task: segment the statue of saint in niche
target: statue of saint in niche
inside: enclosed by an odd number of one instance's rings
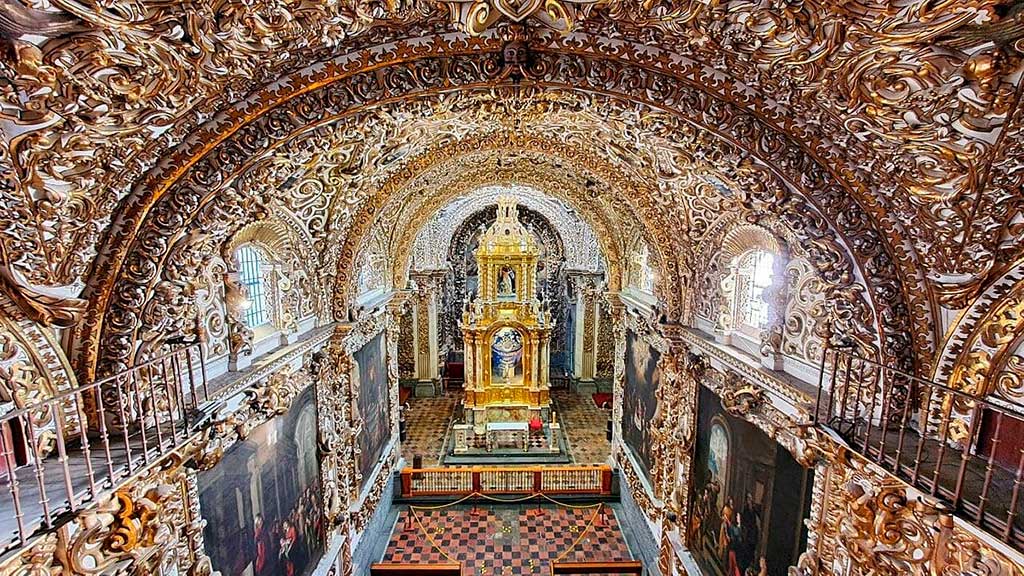
[[[515,284],[515,272],[510,267],[506,266],[501,269],[499,277],[499,284],[498,288],[500,296],[510,296],[514,295],[516,291]]]

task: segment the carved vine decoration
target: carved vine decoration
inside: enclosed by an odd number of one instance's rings
[[[863,181],[863,192],[886,200],[863,202],[887,230],[896,219],[923,223],[920,238],[897,237],[893,250],[899,260],[911,255],[910,242],[937,271],[983,275],[997,247],[1012,246],[1021,229],[1011,225],[1019,204],[1004,212],[994,209],[1019,191],[1020,175],[1010,167],[1020,164],[1020,87],[1013,78],[1020,65],[1019,11],[998,0],[962,3],[949,9],[912,1],[892,10],[866,1],[842,5],[813,1],[783,12],[759,2],[719,4],[681,0],[632,4],[614,0],[590,5],[568,1],[554,3],[566,17],[548,21],[549,11],[501,10],[502,2],[484,2],[486,27],[513,20],[564,31],[569,24],[581,33],[567,37],[539,31],[534,39],[567,51],[607,49],[589,33],[624,38],[621,57],[651,60],[654,67],[689,66],[702,61],[709,90],[750,101],[747,105],[800,137],[852,182]],[[215,9],[203,4],[195,20],[175,5],[140,3],[130,9],[115,2],[93,11],[59,0],[52,9],[5,21],[5,39],[28,31],[50,40],[38,48],[23,41],[8,41],[5,76],[14,79],[4,92],[5,146],[5,201],[10,203],[17,236],[27,240],[12,259],[50,284],[68,282],[86,267],[105,214],[156,159],[225,102],[238,99],[246,90],[292,66],[290,58],[309,59],[342,43],[358,48],[400,34],[399,28],[438,32],[463,19],[468,2],[449,2],[447,13],[421,2],[399,2],[372,8],[360,3],[294,11],[276,4],[219,5],[223,18],[203,18]],[[684,53],[685,58],[668,58],[663,50],[637,50],[631,40],[659,40]],[[746,87],[730,82],[726,70],[746,79]],[[97,212],[101,217],[76,223],[83,212]],[[908,295],[922,287],[907,274]],[[924,308],[910,312],[914,318],[926,318]],[[105,53],[111,57],[90,60],[93,53]],[[97,168],[113,164],[109,175]],[[54,229],[54,242],[42,241]]]
[[[951,329],[938,364],[936,377],[939,382],[947,376],[949,386],[982,397],[991,395],[1018,406],[1024,404],[1024,345],[1021,340],[1024,333],[1024,265],[1017,263],[995,283],[978,295]],[[971,406],[957,406],[963,414],[969,412]]]
[[[0,413],[27,407],[77,387],[77,381],[58,342],[50,331],[31,319],[12,301],[0,293]],[[44,407],[29,414],[28,420],[34,431],[35,445],[30,448],[42,457],[48,454],[55,448],[57,428],[56,418],[62,417],[61,425],[67,438],[80,434],[82,420],[79,416],[73,400],[69,398],[62,406],[61,414],[49,407]]]
[[[120,178],[135,176],[156,160],[159,148],[175,142],[221,102],[289,66],[289,58],[308,59],[344,43],[356,48],[399,32],[399,27],[444,29],[445,16],[464,25],[471,14],[485,27],[504,20],[552,25],[547,17],[584,31],[627,38],[668,40],[687,57],[745,77],[755,93],[775,96],[775,105],[794,115],[812,117],[820,108],[845,117],[845,135],[882,135],[870,143],[880,154],[902,162],[922,185],[908,188],[926,198],[946,198],[962,189],[984,191],[987,164],[1015,140],[994,146],[965,127],[980,133],[998,132],[1008,121],[1015,93],[1009,79],[1018,60],[1019,35],[1013,26],[1017,13],[1000,9],[997,0],[972,2],[947,11],[913,2],[892,11],[866,2],[852,6],[813,2],[775,15],[773,8],[751,1],[722,6],[688,0],[651,2],[638,5],[618,0],[590,3],[567,0],[545,3],[558,10],[538,10],[538,3],[522,5],[496,0],[485,2],[453,1],[442,11],[419,1],[394,3],[372,10],[358,2],[299,10],[261,3],[232,7],[223,18],[190,20],[180,7],[142,4],[133,11],[116,4],[95,13],[61,0],[52,4],[61,9],[19,23],[24,29],[54,40],[40,48],[14,41],[8,65],[22,92],[33,96],[26,103],[10,97],[5,112],[17,122],[30,127],[53,124],[65,138],[46,138],[55,131],[38,127],[16,156],[23,180],[51,194],[50,203],[67,212],[85,199],[74,194],[72,203],[45,184],[70,180],[85,190],[97,187],[100,175],[58,166],[46,172],[37,160],[40,154],[84,148],[96,151],[87,158],[125,158]],[[111,49],[119,40],[137,49],[135,60],[119,57],[82,66],[87,54]],[[88,89],[107,107],[101,113],[73,104],[77,91]],[[140,126],[154,118],[174,130],[159,145]],[[186,36],[172,34],[184,21],[207,22]],[[918,120],[910,123],[901,112],[911,102],[918,103]],[[994,34],[1001,41],[981,51],[975,47]],[[96,233],[89,228],[63,231],[63,235]],[[823,150],[841,139],[833,137],[816,145]],[[108,129],[114,118],[124,120],[121,130]],[[844,136],[844,131],[828,125],[834,136]],[[876,56],[884,46],[893,58]],[[976,174],[975,178],[957,178],[951,174]],[[951,91],[973,97],[949,98]],[[551,34],[556,41],[568,43],[570,39]],[[850,167],[870,175],[870,167]]]
[[[961,527],[947,511],[853,453],[840,449],[828,471],[824,502],[828,503],[820,524],[817,547],[823,569],[837,575],[876,575],[881,576],[901,574],[924,575],[984,574],[991,576],[1012,576],[1021,574],[1021,568]],[[827,561],[835,568],[830,570]]]
[[[544,215],[561,238],[574,238],[573,242],[568,244],[562,243],[561,249],[568,268],[595,270],[602,268],[600,244],[588,223],[570,207],[546,194],[546,187],[536,188],[520,184],[511,186],[489,186],[481,187],[465,197],[455,200],[433,215],[416,236],[412,257],[413,267],[417,269],[433,269],[441,267],[445,261],[451,259],[450,247],[460,224],[485,207],[496,203],[498,196],[511,194],[516,196],[520,206]],[[553,181],[548,187],[554,187]]]

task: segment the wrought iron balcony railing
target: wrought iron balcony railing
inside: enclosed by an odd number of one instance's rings
[[[23,544],[35,534],[53,529],[73,517],[74,513],[94,503],[105,490],[110,490],[182,444],[192,433],[201,415],[199,409],[209,398],[202,345],[195,343],[165,353],[113,376],[96,381],[10,411],[0,417],[0,553]]]
[[[955,389],[913,376],[842,349],[827,349],[824,354],[816,410],[817,421],[839,433],[854,450],[916,488],[936,498],[954,514],[995,535],[1015,548],[1024,549],[1024,522],[1021,518],[1021,489],[1024,484],[1024,413],[1019,406],[996,396]]]

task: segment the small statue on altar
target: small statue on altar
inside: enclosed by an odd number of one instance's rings
[[[515,294],[515,272],[508,266],[501,268],[499,286],[499,295],[506,296]]]

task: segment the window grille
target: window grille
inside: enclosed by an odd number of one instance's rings
[[[244,320],[248,327],[255,328],[264,325],[269,321],[268,314],[268,308],[266,304],[266,289],[263,268],[266,261],[262,251],[251,245],[247,245],[239,248],[237,252],[237,257],[239,265],[239,278],[241,285],[245,287],[248,298],[251,303],[250,307],[246,310]]]

